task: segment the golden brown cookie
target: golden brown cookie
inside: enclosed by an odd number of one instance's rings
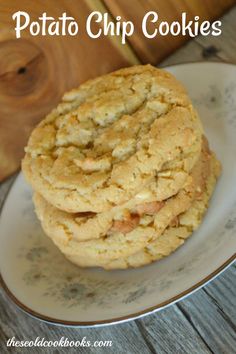
[[[173,220],[180,214],[186,211],[191,205],[194,199],[198,198],[205,187],[206,180],[213,174],[210,168],[210,164],[213,159],[212,155],[208,151],[206,141],[203,145],[201,157],[195,166],[183,189],[174,196],[158,204],[153,203],[143,203],[137,206],[132,215],[130,212],[129,217],[124,220],[120,219],[115,220],[110,217],[110,224],[106,226],[106,233],[98,238],[87,241],[78,242],[79,237],[74,232],[77,230],[71,228],[71,223],[60,228],[60,219],[57,215],[58,226],[55,222],[55,217],[50,221],[49,213],[50,207],[46,201],[42,202],[42,198],[35,198],[36,210],[46,233],[55,243],[61,250],[65,254],[71,258],[77,259],[77,264],[84,266],[99,265],[103,266],[111,263],[117,259],[122,258],[126,258],[142,250],[148,244],[159,237]],[[83,216],[88,224],[94,218],[99,218],[99,213],[98,216]],[[96,227],[100,227],[99,222]],[[70,232],[68,232],[69,226],[70,226]],[[83,231],[86,232],[86,227]]]
[[[62,210],[75,213],[80,212],[102,212],[129,201],[149,184],[154,181],[158,183],[160,175],[178,161],[179,168],[188,174],[198,159],[201,147],[202,128],[196,113],[193,109],[184,89],[172,75],[162,70],[146,65],[123,69],[87,82],[78,88],[64,95],[62,103],[37,126],[30,137],[22,167],[24,174],[35,190],[43,196],[49,203]]]
[[[100,257],[89,258],[72,252],[66,248],[61,249],[67,258],[73,263],[82,267],[89,267],[98,266],[107,269],[126,269],[132,267],[138,267],[143,266],[167,256],[174,252],[178,247],[182,245],[189,236],[191,236],[193,231],[196,230],[201,223],[204,215],[208,207],[209,200],[213,192],[217,178],[220,173],[220,165],[216,158],[213,156],[211,163],[211,172],[208,177],[205,190],[195,199],[190,207],[185,212],[181,213],[175,218],[172,221],[165,229],[161,235],[153,240],[149,241],[141,250],[126,257],[121,257],[107,262]]]
[[[102,266],[106,269],[123,269],[131,267],[139,267],[145,265],[169,255],[175,251],[180,246],[184,243],[186,239],[192,235],[193,231],[197,229],[201,223],[204,215],[207,209],[210,198],[214,190],[217,178],[220,173],[220,163],[214,158],[212,161],[212,171],[208,178],[205,191],[194,200],[191,206],[188,210],[181,214],[174,220],[174,224],[169,225],[160,237],[151,242],[142,250],[126,258],[119,259]]]
[[[155,214],[163,204],[163,200],[165,200],[176,194],[183,186],[187,181],[189,175],[179,167],[177,162],[175,166],[167,167],[160,175],[158,179],[158,183],[154,180],[143,190],[139,192],[136,196],[127,202],[119,206],[111,208],[111,210],[100,213],[68,213],[60,210],[49,203],[38,193],[34,193],[34,201],[36,212],[43,225],[46,232],[66,241],[73,239],[78,241],[82,241],[99,238],[107,235],[107,232],[112,228],[113,224],[118,228],[123,229],[127,234],[127,231],[132,231],[132,226],[136,220],[143,222],[142,215]],[[200,185],[200,177],[204,181],[206,176],[203,174],[208,172],[207,167],[208,165],[209,149],[207,141],[203,136],[202,149],[201,154],[199,158],[201,162],[196,162],[199,164],[201,163],[205,165],[201,170],[203,175],[198,178]],[[135,213],[139,215],[139,219],[132,217]],[[199,172],[201,167],[192,170]]]

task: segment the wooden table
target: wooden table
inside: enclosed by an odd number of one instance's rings
[[[64,353],[68,352],[89,353],[113,353],[117,354],[130,353],[156,353],[160,354],[164,353],[171,354],[181,353],[192,354],[212,353],[221,354],[232,354],[236,352],[236,265],[234,264],[210,284],[199,290],[187,298],[157,313],[135,321],[109,327],[88,329],[64,328],[47,324],[32,318],[20,311],[6,296],[0,289],[0,353],[7,353],[6,340],[14,336],[19,340],[35,340],[38,336],[47,340],[58,340],[62,337],[66,337],[70,340],[80,340],[84,337],[91,341],[100,340],[113,340],[112,348],[80,348],[74,349],[52,348],[47,350],[43,348],[26,349],[22,350],[15,348],[10,352],[19,353],[39,353],[43,352],[50,353]],[[236,6],[222,18],[223,32],[220,37],[199,37],[189,42],[160,65],[164,66],[182,62],[205,60],[236,62]],[[15,177],[12,177],[0,185],[0,207],[3,203],[4,198]]]

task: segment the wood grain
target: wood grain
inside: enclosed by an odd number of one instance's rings
[[[227,14],[224,18],[228,19],[224,23],[222,34],[220,37],[214,37],[208,38],[200,36],[201,37],[196,38],[197,43],[198,43],[205,48],[209,47],[214,48],[216,52],[216,56],[221,60],[236,63],[236,13],[235,8]]]
[[[159,313],[149,316],[137,321],[136,322],[146,341],[152,344],[153,348],[155,348],[156,353],[161,353],[202,354],[202,353],[207,354],[211,352],[199,334],[193,328],[180,309],[176,306],[173,306],[164,310]]]
[[[227,321],[231,322],[232,327],[236,329],[236,311],[231,309],[236,309],[236,303],[235,284],[232,283],[232,279],[234,279],[236,272],[236,263],[229,268],[229,269],[224,275],[224,277],[216,279],[213,284],[211,284],[204,288],[205,293],[208,295],[219,310],[223,314]],[[224,296],[225,292],[227,292],[227,297]]]
[[[149,62],[153,64],[157,64],[168,55],[189,39],[187,36],[174,36],[168,35],[164,37],[158,36],[152,39],[148,39],[143,35],[141,25],[144,15],[149,11],[155,11],[158,13],[160,21],[167,21],[168,23],[181,20],[181,12],[186,12],[188,20],[193,20],[197,14],[202,20],[212,20],[218,17],[233,5],[235,4],[235,0],[206,0],[202,1],[196,0],[184,0],[180,1],[170,0],[165,1],[157,0],[141,0],[137,1],[133,0],[130,1],[124,0],[115,1],[111,0],[104,0],[104,2],[114,18],[119,15],[126,20],[131,20],[135,25],[135,32],[133,36],[128,38],[132,47],[140,59],[144,63]],[[150,33],[156,28],[154,23],[148,26]]]
[[[102,12],[106,11],[100,1],[56,0],[48,1],[44,0],[31,2],[27,0],[0,1],[0,128],[0,181],[16,170],[23,155],[23,148],[33,127],[55,106],[64,92],[89,78],[126,66],[137,63],[137,59],[128,45],[122,47],[119,38],[102,37],[95,40],[89,38],[85,32],[85,20],[92,10],[97,9]],[[64,12],[75,17],[80,26],[80,32],[78,36],[60,36],[56,37],[40,36],[33,37],[25,31],[22,39],[15,39],[14,23],[11,17],[13,13],[19,10],[29,12],[32,21],[37,20],[44,10],[48,15],[58,18]]]
[[[195,330],[200,336],[206,344],[215,354],[228,353],[234,353],[236,340],[236,327],[224,316],[224,312],[216,305],[212,299],[207,296],[206,292],[202,291],[196,293],[193,297],[189,297],[184,301],[180,301],[178,305],[184,315],[189,322],[195,329]],[[204,303],[205,304],[205,308],[201,305]],[[225,289],[225,293],[228,291]],[[207,307],[207,313],[205,312]],[[217,338],[217,343],[216,340],[216,336]],[[224,349],[227,348],[227,351]]]

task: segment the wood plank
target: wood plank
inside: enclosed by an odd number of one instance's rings
[[[85,21],[88,15],[97,7],[102,13],[106,11],[100,0],[93,1],[83,0],[79,1],[79,8],[77,1],[69,0],[60,0],[33,2],[26,0],[12,0],[8,2],[0,2],[0,134],[0,181],[18,169],[20,160],[23,156],[23,148],[33,127],[40,120],[55,106],[64,92],[89,78],[126,66],[137,63],[138,60],[128,45],[119,45],[120,39],[102,36],[95,40],[89,37],[85,30]],[[14,28],[15,24],[12,19],[12,14],[20,10],[29,13],[32,21],[37,19],[44,11],[49,16],[53,16],[57,19],[64,12],[76,19],[80,26],[78,36],[30,36],[29,31],[25,31],[21,39],[16,39]]]
[[[217,61],[219,62],[220,60],[214,53],[206,55],[205,54],[204,48],[202,45],[195,41],[190,41],[185,44],[177,51],[161,62],[158,66],[163,67],[176,64],[201,61],[209,61],[207,60],[213,61]]]
[[[222,18],[222,23],[223,23],[221,36],[217,37],[205,37],[201,36],[195,39],[197,42],[205,48],[215,48],[216,53],[218,57],[222,60],[229,62],[236,63],[236,5],[226,14]]]
[[[236,310],[235,312],[236,306],[236,264],[234,264],[218,278],[204,288],[204,290],[218,308],[219,312],[223,314],[221,315],[226,318],[226,320],[231,322],[232,327],[234,326],[236,330]]]
[[[139,328],[143,335],[157,353],[161,353],[202,354],[212,353],[207,346],[185,317],[181,312],[176,305],[174,305],[155,314],[136,321]]]
[[[198,291],[198,292],[189,297],[183,301],[178,302],[178,308],[182,311],[186,318],[199,334],[204,341],[214,354],[231,353],[235,353],[236,333],[235,328],[231,324],[222,314],[219,309],[209,296],[203,291]],[[235,282],[236,284],[235,279],[231,280]]]
[[[149,62],[155,64],[159,63],[165,56],[169,55],[181,45],[189,39],[187,36],[174,36],[170,35],[164,36],[158,36],[152,39],[148,39],[143,35],[141,25],[144,15],[149,11],[155,11],[158,13],[160,21],[167,21],[168,23],[180,20],[182,12],[187,12],[189,20],[192,20],[197,15],[204,20],[214,19],[220,16],[222,13],[235,4],[235,0],[208,0],[202,1],[196,0],[186,1],[188,0],[180,1],[170,0],[166,1],[156,0],[142,0],[134,2],[134,1],[121,0],[117,1],[109,0],[104,0],[104,2],[114,18],[119,15],[124,19],[132,21],[135,26],[135,32],[133,36],[129,38],[129,41],[142,62],[144,63]],[[155,24],[150,24],[149,30],[155,30]]]

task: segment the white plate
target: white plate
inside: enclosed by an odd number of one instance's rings
[[[210,63],[194,63],[169,67],[168,70],[184,83],[202,119],[211,146],[216,152],[223,165],[223,173],[218,184],[205,219],[199,230],[179,249],[173,254],[165,259],[140,269],[121,271],[106,271],[98,269],[80,269],[69,263],[44,234],[34,213],[31,198],[31,191],[20,173],[5,202],[0,221],[0,267],[3,287],[18,306],[30,314],[43,320],[63,325],[86,326],[95,326],[124,321],[156,311],[186,296],[213,278],[229,265],[235,259],[236,245],[236,128],[236,66],[228,64]]]

